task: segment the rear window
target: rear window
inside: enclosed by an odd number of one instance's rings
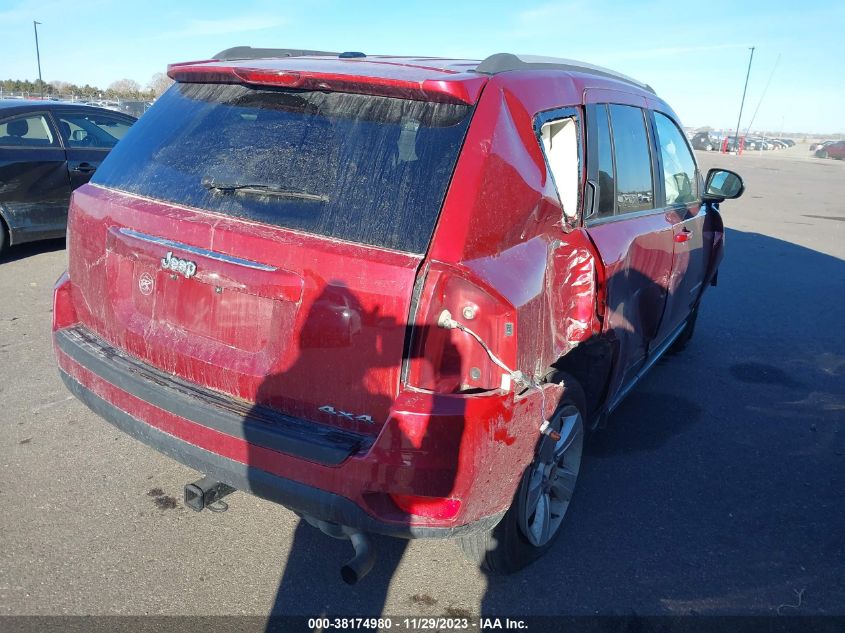
[[[97,171],[93,183],[143,196],[315,234],[415,253],[425,253],[472,114],[469,106],[344,93],[258,89],[232,85],[176,84],[134,125]]]

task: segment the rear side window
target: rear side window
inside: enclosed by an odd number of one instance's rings
[[[598,105],[596,109],[596,120],[598,144],[598,198],[597,217],[607,217],[614,215],[615,187],[615,177],[613,161],[613,151],[606,105]]]
[[[31,147],[48,147],[58,144],[44,115],[38,115],[20,116],[0,122],[0,146]]]
[[[471,107],[365,95],[325,92],[258,89],[232,85],[176,84],[139,120],[96,172],[93,182],[119,190],[233,216],[335,238],[415,253],[425,253],[470,120]]]
[[[578,124],[573,116],[560,119],[552,120],[543,124],[540,131],[540,135],[543,147],[561,202],[564,214],[573,219],[577,214],[579,199],[578,193],[580,173],[579,169]]]
[[[124,136],[132,125],[128,120],[97,113],[73,112],[60,112],[55,113],[66,146],[74,148],[81,147],[99,149],[111,149]]]
[[[675,123],[665,115],[655,111],[654,113],[658,142],[660,148],[666,200],[666,205],[694,203],[698,198],[698,182],[695,162],[683,135]]]
[[[617,212],[624,213],[654,208],[654,197],[650,151],[643,110],[636,107],[614,104],[609,106],[610,111],[616,170],[616,190]]]

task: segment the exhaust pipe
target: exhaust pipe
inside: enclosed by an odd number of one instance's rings
[[[369,536],[365,533],[355,528],[321,520],[303,513],[302,518],[308,523],[330,537],[338,539],[349,539],[355,551],[355,555],[341,568],[341,577],[346,584],[353,585],[363,578],[371,571],[375,561],[375,551]]]
[[[191,484],[187,484],[184,489],[184,504],[198,513],[208,506],[210,510],[220,512],[225,511],[228,507],[226,503],[221,501],[223,497],[235,491],[235,488],[209,477],[206,477]],[[217,504],[211,508],[212,504]]]
[[[348,537],[355,551],[355,555],[341,568],[341,576],[344,582],[349,585],[354,585],[371,571],[375,561],[375,553],[369,538],[365,533],[358,531],[348,533]]]

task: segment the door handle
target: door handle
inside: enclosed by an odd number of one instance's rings
[[[71,171],[83,174],[88,174],[92,173],[96,171],[96,166],[93,165],[87,162],[81,162],[71,167]]]
[[[685,228],[680,232],[674,235],[674,241],[677,243],[684,243],[690,240],[693,235],[693,232],[686,228]]]

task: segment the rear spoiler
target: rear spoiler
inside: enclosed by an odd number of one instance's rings
[[[475,104],[488,78],[482,75],[452,79],[434,79],[412,80],[394,76],[388,77],[356,72],[362,62],[356,59],[345,60],[318,58],[296,59],[292,57],[288,60],[293,68],[289,70],[267,67],[266,63],[254,66],[241,62],[225,60],[210,60],[170,64],[167,73],[170,78],[179,83],[214,83],[330,91],[377,95],[423,101],[468,104]],[[331,60],[332,68],[322,71],[314,69],[315,65]],[[349,64],[349,73],[335,72],[338,64]]]

